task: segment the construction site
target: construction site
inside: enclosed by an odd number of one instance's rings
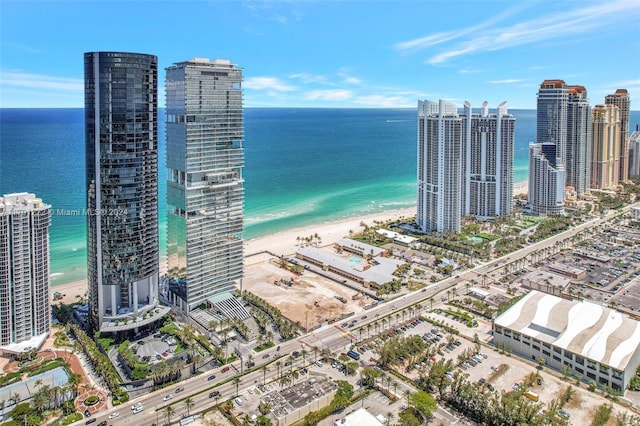
[[[365,306],[372,304],[374,300],[362,293],[342,285],[335,281],[320,275],[299,265],[294,265],[268,253],[262,253],[247,258],[245,262],[245,274],[243,280],[243,289],[250,292],[263,299],[268,303],[278,308],[285,317],[309,330],[326,323],[336,322],[353,314],[362,312]]]

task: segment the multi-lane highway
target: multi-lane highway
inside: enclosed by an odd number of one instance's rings
[[[519,251],[480,265],[455,277],[448,278],[429,287],[386,302],[353,317],[349,322],[355,321],[351,327],[345,329],[338,324],[327,325],[295,340],[282,343],[277,347],[261,352],[255,361],[258,366],[249,373],[240,377],[240,382],[237,386],[241,394],[244,389],[263,383],[263,373],[268,383],[276,379],[278,372],[274,365],[270,366],[266,373],[260,370],[261,365],[274,362],[275,356],[283,359],[295,351],[307,350],[307,361],[315,357],[313,348],[335,352],[343,351],[357,340],[360,334],[357,330],[386,316],[394,315],[406,308],[421,303],[424,308],[431,298],[437,301],[439,296],[462,280],[487,273],[505,265],[505,261],[513,262],[524,258],[534,252],[552,246],[558,242],[570,238],[585,229],[598,226],[621,212],[610,212],[607,216],[592,220],[543,241],[531,245]],[[223,373],[220,368],[135,399],[125,404],[94,415],[98,423],[104,420],[113,425],[132,425],[143,426],[166,421],[166,406],[171,405],[176,413],[175,418],[180,418],[187,409],[184,400],[190,396],[193,402],[192,414],[199,412],[215,403],[215,398],[209,398],[209,393],[215,390],[220,392],[219,401],[228,399],[236,395],[236,383],[232,380],[241,366],[236,362],[234,367]],[[135,415],[130,407],[139,401],[145,408]],[[116,411],[120,414],[117,418],[109,419],[109,415]],[[624,208],[626,212],[639,203]],[[216,379],[208,380],[212,374],[216,375]],[[83,424],[88,419],[83,419],[79,424]],[[269,359],[261,358],[269,354]],[[300,359],[293,362],[301,363]],[[177,388],[183,389],[176,393]]]

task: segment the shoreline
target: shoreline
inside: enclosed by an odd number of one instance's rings
[[[317,234],[320,238],[320,246],[329,246],[341,239],[349,236],[350,231],[359,232],[362,228],[361,223],[372,225],[375,221],[383,222],[416,216],[416,207],[411,207],[374,213],[359,217],[355,217],[304,226],[274,233],[244,241],[244,260],[245,266],[250,264],[252,255],[267,251],[279,255],[289,256],[295,253],[299,244],[298,238],[305,238]],[[63,303],[68,304],[75,303],[87,293],[87,283],[86,279],[49,287],[51,304]],[[514,183],[513,195],[527,194],[528,189],[528,181]],[[58,292],[64,295],[61,299],[53,300],[53,292]],[[166,264],[161,263],[160,271],[161,276],[166,270]]]

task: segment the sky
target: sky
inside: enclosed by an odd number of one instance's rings
[[[632,110],[640,110],[640,0],[569,1],[437,0],[266,1],[142,0],[0,0],[0,107],[83,107],[83,53],[90,51],[121,51],[155,54],[159,64],[159,106],[163,108],[165,67],[196,57],[227,59],[243,69],[245,107],[341,107],[416,108],[418,100],[448,100],[461,106],[466,99],[475,107],[486,101],[492,109],[505,100],[510,109],[536,109],[536,92],[544,79],[563,79],[567,84],[586,86],[591,105],[604,102],[604,97],[618,89],[629,90]]]

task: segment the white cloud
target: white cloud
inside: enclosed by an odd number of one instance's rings
[[[304,83],[315,83],[328,85],[329,83],[327,77],[324,75],[320,75],[303,72],[297,73],[289,75],[289,78],[300,80]]]
[[[336,101],[342,101],[350,99],[353,96],[351,91],[347,90],[335,89],[337,90],[317,90],[308,92],[302,96],[307,100],[313,100]]]
[[[276,77],[251,77],[244,80],[243,87],[247,89],[260,90],[266,90],[279,91],[283,92],[296,90],[297,89],[293,86],[288,85],[282,82]]]
[[[401,53],[409,53],[425,49],[437,45],[442,44],[455,39],[460,38],[466,35],[475,33],[485,28],[493,27],[498,22],[528,7],[526,4],[520,4],[495,16],[481,23],[458,31],[442,32],[407,41],[396,43],[393,47]]]
[[[460,74],[474,74],[483,72],[482,70],[476,69],[462,69],[457,72]]]
[[[586,8],[584,2],[575,2],[578,8],[562,13],[552,13],[508,26],[496,28],[495,24],[516,12],[532,5],[518,6],[477,25],[456,31],[434,34],[416,39],[398,43],[394,47],[401,53],[410,53],[459,39],[455,44],[448,46],[445,51],[432,55],[426,62],[430,64],[440,64],[456,57],[483,52],[502,50],[507,48],[552,40],[569,39],[579,34],[590,35],[601,28],[607,30],[624,20],[630,23],[640,18],[640,2],[624,0],[613,2],[587,3]]]
[[[28,73],[18,71],[0,70],[0,85],[3,87],[9,87],[36,88],[42,90],[72,92],[84,93],[84,83],[83,79],[68,78]]]

